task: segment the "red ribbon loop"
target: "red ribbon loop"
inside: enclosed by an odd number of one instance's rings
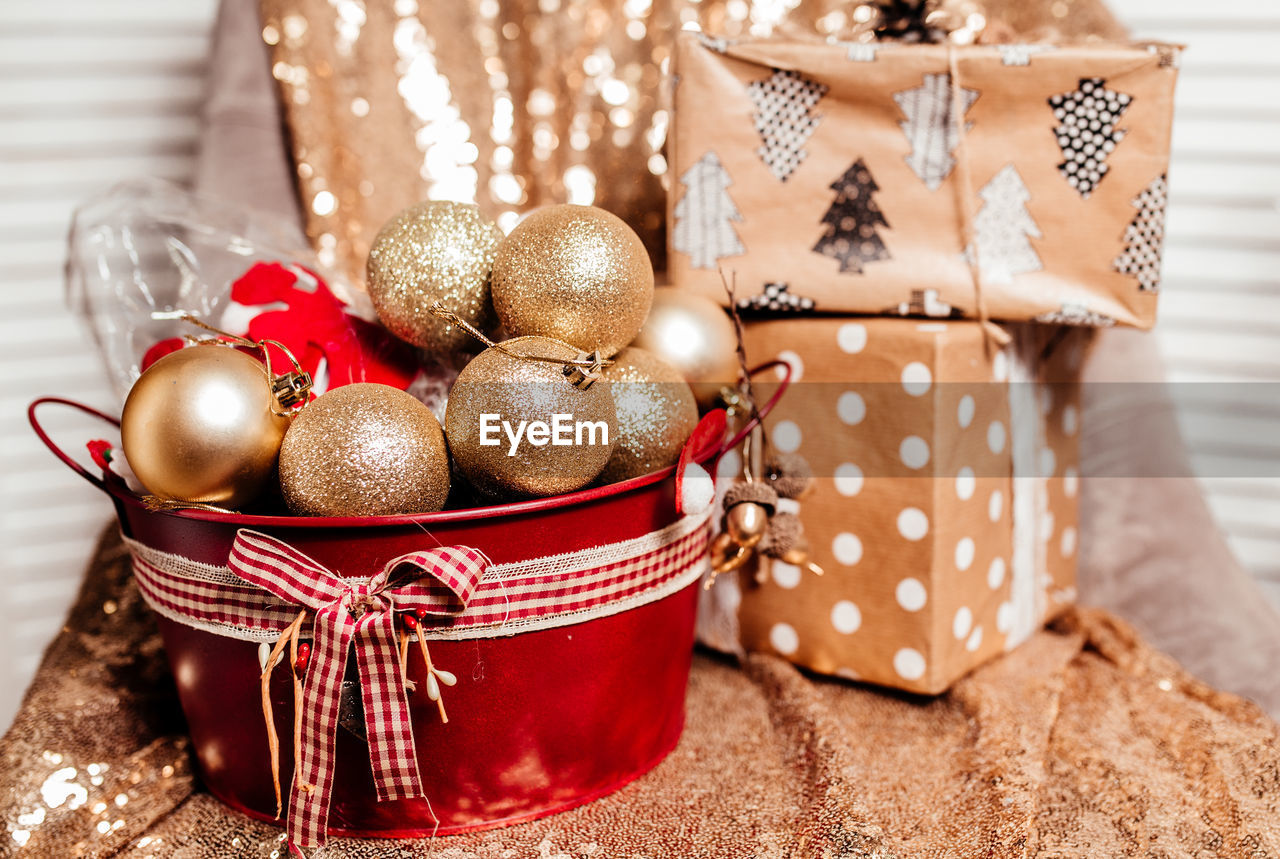
[[[396,638],[394,610],[418,611],[442,618],[463,612],[491,562],[482,552],[466,547],[444,547],[406,554],[387,563],[381,571],[365,581],[348,581],[287,544],[263,533],[242,529],[236,534],[227,567],[240,578],[292,604],[314,610],[312,654],[304,683],[301,755],[295,766],[287,825],[291,843],[305,848],[324,845],[334,771],[334,743],[338,725],[341,683],[350,650],[354,646],[360,681],[372,771],[379,801],[423,796]]]

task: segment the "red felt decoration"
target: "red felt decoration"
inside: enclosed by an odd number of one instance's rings
[[[187,345],[187,341],[180,337],[173,337],[159,341],[151,346],[144,355],[140,364],[140,371],[144,372],[159,359],[173,352],[179,351]]]
[[[328,368],[327,390],[358,382],[375,382],[406,390],[419,372],[419,362],[416,353],[381,327],[346,312],[344,304],[316,273],[302,266],[277,263],[257,263],[231,286],[231,301],[248,306],[285,305],[264,310],[251,319],[245,336],[253,340],[275,340],[287,347],[314,378],[323,360]],[[288,359],[276,349],[271,349],[272,365],[282,369],[288,366]]]

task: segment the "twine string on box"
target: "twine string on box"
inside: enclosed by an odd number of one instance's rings
[[[997,346],[1003,347],[1010,342],[1009,334],[990,320],[985,301],[974,212],[970,161],[968,155],[962,89],[959,78],[958,52],[954,44],[948,43],[947,50],[949,89],[951,98],[950,109],[950,122],[954,123],[957,137],[956,156],[957,189],[959,194],[958,209],[963,246],[969,250],[965,255],[973,284],[975,308],[984,336],[984,349],[989,359]]]

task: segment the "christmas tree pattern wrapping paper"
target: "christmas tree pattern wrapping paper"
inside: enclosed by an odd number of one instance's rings
[[[677,41],[671,160],[669,275],[674,283],[724,301],[719,270],[736,273],[740,301],[765,294],[769,284],[785,284],[823,313],[921,312],[914,295],[926,283],[936,294],[932,307],[944,317],[979,316],[974,270],[980,271],[982,300],[991,319],[1104,326],[1118,324],[1148,328],[1155,322],[1173,101],[1180,47],[1165,44],[985,45],[958,47],[880,43],[870,51],[849,45],[766,39],[725,40],[686,33]]]
[[[749,322],[745,330],[746,351],[752,363],[778,358],[792,365],[793,383],[766,423],[771,448],[804,455],[815,475],[814,487],[798,503],[811,558],[825,570],[822,576],[776,560],[759,558],[743,573],[722,575],[704,600],[699,623],[701,640],[718,649],[773,652],[818,672],[929,694],[940,692],[977,665],[1018,645],[1075,600],[1079,415],[1077,374],[1090,332],[1086,329],[1015,324],[1004,327],[1014,336],[1009,346],[988,349],[979,323],[884,318],[823,317]],[[721,462],[721,476],[737,477],[741,462],[734,453]]]

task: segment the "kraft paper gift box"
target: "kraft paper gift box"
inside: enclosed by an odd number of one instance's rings
[[[805,456],[815,475],[814,486],[798,505],[812,559],[826,571],[820,576],[790,564],[757,556],[755,568],[721,576],[703,598],[700,637],[718,650],[773,652],[815,671],[923,693],[938,693],[977,665],[1016,646],[1075,599],[1079,413],[1076,375],[1089,332],[1059,326],[1009,325],[1009,345],[987,344],[981,324],[886,318],[818,317],[757,322],[746,325],[745,346],[752,364],[779,357],[793,367],[793,382],[765,423],[770,448]],[[734,454],[721,463],[721,477],[739,476],[742,461]]]
[[[831,44],[793,41],[725,40],[685,32],[677,44],[668,221],[669,273],[674,283],[724,301],[719,269],[736,273],[742,309],[980,317],[975,271],[988,318],[1105,326],[1117,323],[1148,328],[1155,322],[1174,90],[1180,47],[1162,44],[984,45]]]

